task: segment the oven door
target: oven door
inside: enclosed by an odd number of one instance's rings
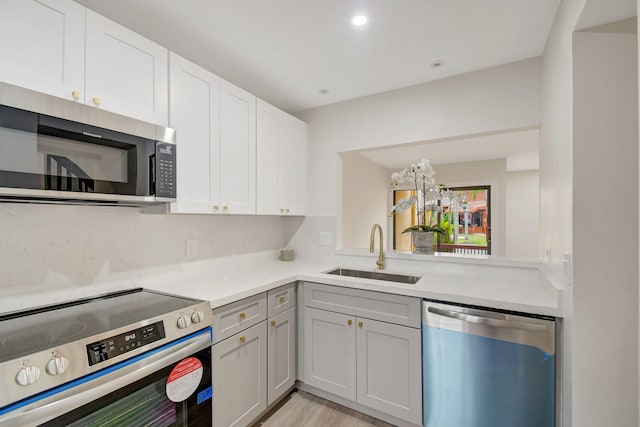
[[[212,426],[212,401],[211,356],[212,328],[208,328],[199,332],[93,374],[13,405],[0,415],[0,426],[144,426]]]

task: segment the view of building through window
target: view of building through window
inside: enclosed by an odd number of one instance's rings
[[[491,248],[490,234],[491,228],[490,203],[490,186],[477,186],[475,187],[456,187],[450,189],[460,194],[462,202],[454,203],[446,199],[439,201],[443,212],[439,215],[438,224],[448,232],[446,236],[436,235],[435,251],[442,252],[477,254],[491,254]],[[411,251],[415,249],[412,244],[410,233],[401,234],[403,230],[417,224],[418,218],[418,213],[415,206],[401,214],[397,213],[394,215],[393,240],[395,250],[404,251]],[[394,195],[394,204],[397,204],[399,200],[408,198],[415,194],[415,190],[395,190]]]

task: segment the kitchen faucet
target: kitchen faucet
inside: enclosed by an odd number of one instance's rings
[[[374,244],[375,232],[378,228],[380,239],[380,251],[378,259],[376,263],[379,269],[385,269],[385,256],[383,248],[383,231],[380,225],[376,223],[372,227],[370,239],[370,253],[374,253]]]

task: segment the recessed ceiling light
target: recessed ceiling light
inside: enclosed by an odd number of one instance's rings
[[[320,89],[318,90],[319,94],[320,94],[324,95],[329,93],[329,90],[327,89]]]
[[[430,65],[434,68],[439,68],[443,66],[444,65],[444,61],[442,60],[435,60],[437,61],[433,61]]]
[[[367,22],[367,17],[362,15],[360,15],[353,17],[352,20],[353,25],[358,26],[362,26],[366,24]]]

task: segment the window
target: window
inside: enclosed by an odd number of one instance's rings
[[[447,236],[436,235],[435,251],[444,252],[475,254],[491,254],[491,246],[490,186],[475,186],[473,187],[452,187],[451,190],[460,193],[462,202],[455,204],[446,199],[441,201],[442,212],[438,221],[441,227],[447,231]],[[394,250],[403,251],[411,251],[415,249],[412,244],[410,233],[402,234],[403,230],[417,223],[418,213],[415,207],[403,213],[394,215],[393,232]],[[397,204],[400,199],[408,198],[415,194],[415,190],[395,190],[392,203]]]

